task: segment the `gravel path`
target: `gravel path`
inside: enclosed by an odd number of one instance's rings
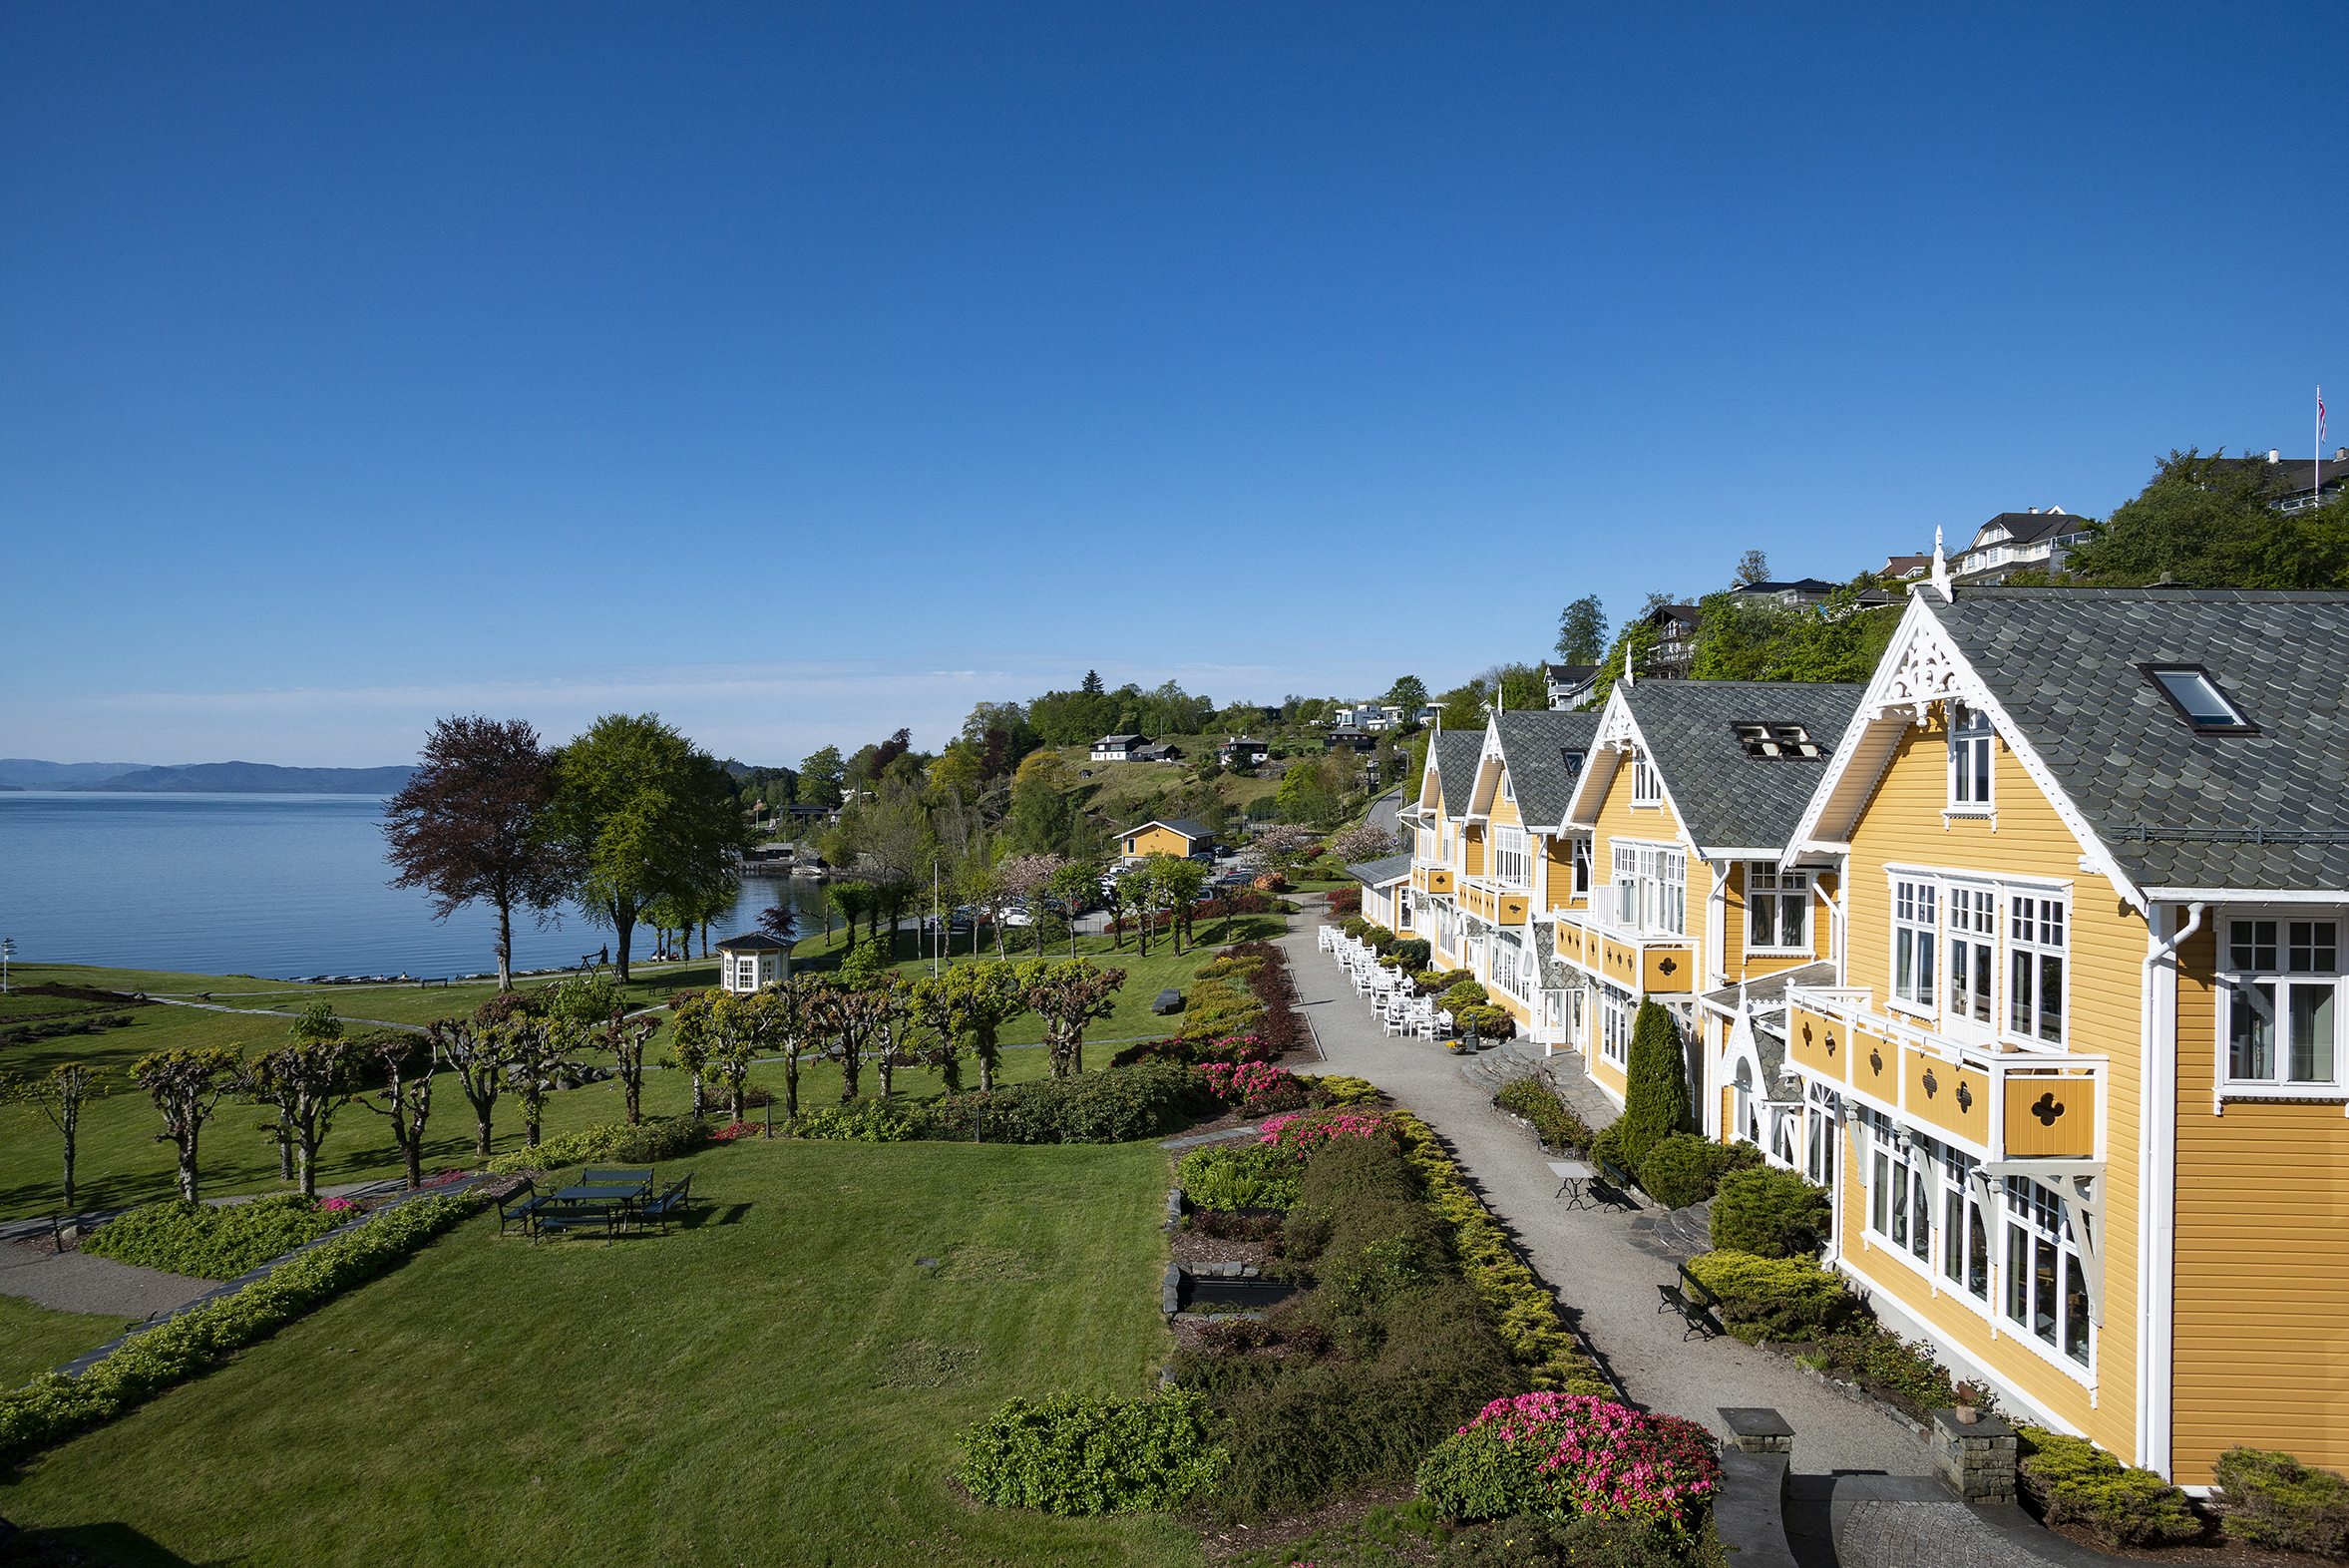
[[[1646,1407],[1685,1416],[1727,1436],[1720,1406],[1774,1406],[1795,1429],[1794,1470],[1814,1474],[1846,1471],[1925,1476],[1933,1468],[1924,1442],[1878,1410],[1846,1400],[1783,1358],[1728,1338],[1684,1340],[1679,1316],[1658,1311],[1658,1285],[1677,1281],[1676,1259],[1702,1246],[1653,1209],[1566,1209],[1534,1134],[1492,1108],[1490,1082],[1470,1081],[1460,1057],[1427,1040],[1385,1035],[1337,963],[1317,949],[1317,913],[1309,911],[1285,940],[1303,1005],[1331,1070],[1370,1079],[1429,1122],[1547,1282],[1558,1288],[1565,1317],[1585,1333],[1631,1399]]]

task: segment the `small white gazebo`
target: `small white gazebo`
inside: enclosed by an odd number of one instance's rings
[[[786,942],[755,932],[718,943],[721,988],[732,993],[748,993],[788,978],[789,952]]]

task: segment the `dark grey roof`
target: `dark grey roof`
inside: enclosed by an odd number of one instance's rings
[[[2091,520],[2062,512],[2018,513],[2009,512],[1998,515],[1984,524],[1966,547],[1952,554],[1963,554],[1976,548],[1999,544],[2022,544],[2033,543],[2052,535],[2077,533],[2087,528]],[[2006,539],[1986,541],[1983,536],[1995,528],[2004,528]]]
[[[1482,732],[1475,730],[1440,731],[1432,738],[1430,754],[1435,763],[1439,783],[1444,789],[1443,801],[1446,811],[1453,816],[1461,815],[1469,809],[1482,746]]]
[[[1498,715],[1498,737],[1522,818],[1530,827],[1554,827],[1563,821],[1583,760],[1591,749],[1601,716],[1598,712],[1504,711]]]
[[[1095,747],[1119,742],[1140,743],[1145,741],[1146,737],[1140,734],[1114,734],[1101,737],[1092,743]]]
[[[1401,854],[1367,863],[1347,865],[1346,869],[1349,875],[1369,886],[1374,886],[1399,879],[1409,873],[1413,858],[1410,854]]]
[[[1545,680],[1550,684],[1576,685],[1586,681],[1597,672],[1600,666],[1593,664],[1565,663],[1544,663]]]
[[[751,933],[720,942],[716,945],[717,951],[783,951],[789,946],[786,942],[760,933]]]
[[[1619,686],[1686,828],[1699,846],[1774,848],[1786,845],[1866,689],[1860,684],[1694,680],[1662,680]],[[1732,726],[1741,722],[1801,724],[1820,749],[1819,757],[1750,757]]]
[[[2349,888],[2349,593],[2210,589],[1960,588],[1955,602],[1925,601],[2128,876],[2139,885],[2263,890]],[[2201,662],[2261,732],[2255,736],[2196,736],[2136,664]],[[2278,831],[2332,839],[2330,843],[2252,844],[2252,834]]]
[[[1836,971],[1832,962],[1820,961],[1750,980],[1744,987],[1744,996],[1752,1002],[1778,1002],[1783,1000],[1789,985],[1824,986],[1835,984]],[[1703,1000],[1722,1006],[1735,1008],[1742,992],[1738,985],[1733,984],[1704,993]]]
[[[1789,590],[1823,592],[1830,591],[1839,585],[1815,579],[1781,581],[1760,581],[1739,585],[1731,590],[1735,593],[1753,593],[1760,594],[1784,592]]]

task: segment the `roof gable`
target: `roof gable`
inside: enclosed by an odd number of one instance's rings
[[[1653,761],[1680,825],[1700,850],[1777,848],[1788,844],[1828,764],[1827,750],[1848,725],[1865,688],[1857,684],[1674,680],[1618,686],[1614,695],[1624,700],[1625,731]],[[1755,722],[1800,725],[1821,750],[1818,757],[1750,755],[1734,726]]]
[[[1505,711],[1494,716],[1489,732],[1507,768],[1520,817],[1529,829],[1554,829],[1564,823],[1574,791],[1597,739],[1600,714],[1529,709],[1521,712]],[[1575,755],[1583,759],[1583,767],[1569,761]]]

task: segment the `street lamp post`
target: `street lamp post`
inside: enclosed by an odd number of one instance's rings
[[[8,978],[8,967],[15,955],[15,947],[13,939],[0,939],[0,993],[6,993],[10,988]]]

